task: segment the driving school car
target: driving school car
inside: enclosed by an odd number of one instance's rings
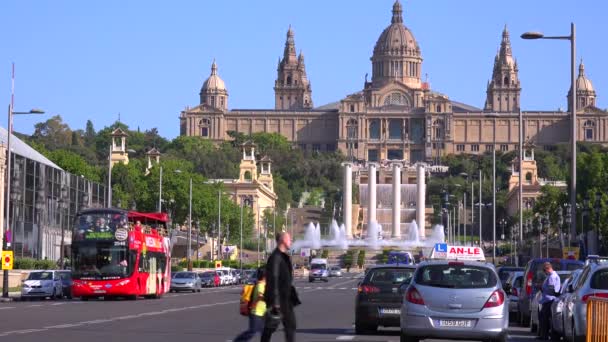
[[[486,263],[482,249],[478,247],[451,246],[446,244],[437,244],[433,250],[430,261],[423,262],[418,267],[405,293],[401,309],[401,341],[416,341],[427,338],[450,339],[477,339],[493,341],[506,341],[508,325],[508,305],[505,294],[493,265]]]

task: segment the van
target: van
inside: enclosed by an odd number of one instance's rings
[[[315,280],[319,280],[327,282],[329,281],[329,275],[328,264],[327,259],[321,258],[313,258],[310,263],[309,282],[314,282]]]

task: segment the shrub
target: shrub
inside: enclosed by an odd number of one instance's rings
[[[365,262],[365,250],[360,250],[358,254],[357,260],[357,264],[361,269],[364,266]]]
[[[34,264],[34,269],[40,270],[51,269],[56,269],[57,267],[57,265],[55,261],[49,260],[36,260]]]
[[[353,263],[353,255],[355,251],[349,249],[343,257],[343,263],[345,268],[349,268],[352,267]]]
[[[329,250],[325,249],[322,252],[321,258],[328,258],[329,254]]]
[[[171,268],[171,272],[179,272],[183,270],[183,267],[181,267],[177,265],[172,265]]]
[[[16,269],[34,269],[36,260],[31,258],[15,258],[13,268]]]

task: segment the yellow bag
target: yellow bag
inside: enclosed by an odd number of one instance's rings
[[[252,297],[256,284],[247,284],[243,286],[243,287],[240,298],[240,314],[244,316],[249,316],[251,311]]]

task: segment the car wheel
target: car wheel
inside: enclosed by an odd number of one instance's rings
[[[80,299],[82,300],[80,301],[88,301],[89,299],[89,297],[82,296]]]
[[[400,342],[419,342],[419,340],[418,338],[406,335],[403,334],[403,332],[400,336]]]

